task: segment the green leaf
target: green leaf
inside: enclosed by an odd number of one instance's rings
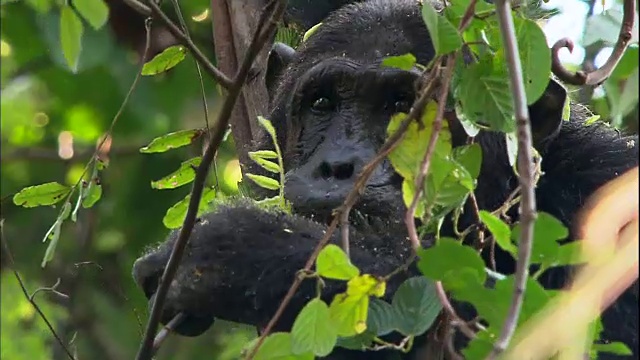
[[[267,159],[276,159],[278,158],[278,154],[274,151],[268,150],[260,150],[258,151],[248,152],[249,157],[252,159],[256,158]]]
[[[584,126],[589,126],[594,124],[600,120],[601,116],[599,115],[593,115],[589,117],[583,122]]]
[[[397,56],[393,56],[385,57],[382,61],[382,66],[385,67],[397,68],[403,70],[408,71],[412,69],[416,63],[416,59],[414,55],[410,53],[405,54]]]
[[[248,173],[247,172],[246,176],[253,181],[258,185],[263,188],[270,190],[279,190],[280,186],[279,182],[276,180],[265,176]]]
[[[471,360],[481,360],[486,359],[493,349],[493,343],[495,340],[490,332],[486,331],[480,331],[476,334],[476,338],[471,340],[465,349],[462,350],[462,354],[464,359]]]
[[[366,324],[369,300],[369,297],[365,295],[349,296],[346,292],[335,296],[329,308],[331,320],[335,327],[338,335],[345,337],[363,333],[367,328]]]
[[[377,336],[383,336],[392,332],[393,330],[398,328],[398,315],[395,308],[388,303],[380,299],[374,298],[370,298],[369,309],[367,319],[368,332],[370,332]]]
[[[309,353],[297,355],[292,352],[292,337],[290,333],[285,333],[281,332],[279,333],[273,333],[267,337],[254,358],[256,360],[313,360],[314,358],[313,354]]]
[[[494,58],[492,54],[487,54],[476,63],[462,69],[458,86],[455,96],[460,100],[464,116],[474,124],[485,124],[494,130],[504,132],[511,132],[515,130],[515,123],[512,98],[506,64],[498,58]]]
[[[418,253],[419,258],[418,267],[423,274],[430,279],[444,282],[445,276],[448,272],[455,272],[465,268],[471,269],[482,283],[486,280],[486,274],[484,270],[484,263],[481,257],[475,250],[468,246],[463,245],[459,242],[453,239],[447,238],[440,238],[436,245],[426,250],[420,249]]]
[[[462,40],[457,30],[448,19],[438,14],[433,6],[427,4],[422,7],[422,18],[427,27],[437,55],[443,55],[458,50],[462,45]]]
[[[66,61],[69,67],[73,72],[77,72],[78,61],[82,46],[82,38],[84,29],[81,21],[74,11],[70,6],[65,5],[61,7],[60,22],[60,33],[61,47]]]
[[[152,140],[150,144],[140,149],[140,153],[159,153],[191,144],[197,139],[205,133],[202,129],[194,129],[190,130],[184,130],[167,134]]]
[[[82,17],[86,19],[89,24],[96,30],[100,29],[106,22],[108,18],[109,13],[109,9],[103,0],[74,0],[73,3],[74,8],[79,12]]]
[[[445,208],[453,208],[461,204],[465,199],[469,192],[473,190],[475,186],[475,182],[467,170],[450,156],[444,157],[438,155],[434,155],[431,160],[431,167],[424,184],[425,191],[424,196],[427,203],[439,206]],[[447,211],[442,214],[444,216]]]
[[[164,51],[157,55],[151,60],[144,65],[141,74],[144,75],[153,75],[164,72],[174,67],[184,60],[186,55],[186,48],[181,45],[175,45],[165,49]]]
[[[546,266],[552,266],[558,262],[558,254],[560,246],[557,240],[563,240],[567,238],[569,234],[568,230],[563,223],[549,214],[544,212],[539,212],[534,225],[533,241],[531,255],[531,264],[542,264]],[[521,229],[519,223],[512,229],[512,238],[519,243]]]
[[[275,129],[272,124],[271,121],[261,116],[258,116],[258,120],[259,124],[263,127],[272,138],[275,142],[276,138],[276,133]]]
[[[562,245],[558,248],[556,261],[549,266],[558,266],[577,265],[583,263],[587,261],[582,252],[583,246],[578,240],[573,242]]]
[[[295,354],[300,354],[308,352],[312,352],[317,356],[327,356],[333,349],[337,340],[337,335],[336,330],[330,320],[329,307],[321,300],[317,298],[312,300],[304,307],[298,315],[293,325],[291,333],[292,335],[292,349]]]
[[[365,350],[371,346],[376,335],[368,330],[364,332],[350,337],[339,337],[336,346],[348,349],[361,351]]]
[[[592,344],[592,350],[600,353],[601,352],[610,353],[621,356],[629,356],[633,355],[633,354],[629,347],[625,344],[621,342],[614,342],[606,344]]]
[[[482,147],[477,143],[464,146],[460,146],[453,149],[453,158],[465,168],[473,179],[477,179],[479,175],[481,170],[482,160]]]
[[[398,331],[407,336],[411,335],[418,336],[422,334],[431,327],[441,310],[442,306],[437,296],[435,284],[423,276],[418,276],[409,279],[402,283],[394,295],[392,304],[393,304],[394,313],[398,315],[396,321]]]
[[[102,194],[102,187],[100,183],[100,179],[96,177],[91,180],[86,191],[84,192],[84,196],[82,202],[83,208],[90,208],[101,198]]]
[[[253,155],[249,154],[249,157],[257,164],[266,170],[270,172],[278,174],[280,172],[280,168],[279,164],[269,161],[263,158],[252,156]]]
[[[173,189],[189,183],[193,181],[196,175],[196,170],[202,161],[201,157],[196,157],[182,162],[178,170],[156,181],[151,181],[151,187],[155,189]]]
[[[190,194],[181,200],[168,209],[162,221],[165,227],[169,229],[175,229],[181,227],[186,216],[191,195]],[[216,197],[216,192],[214,188],[205,188],[200,200],[198,210],[198,216],[200,216],[204,213],[210,210],[209,205]]]
[[[43,242],[50,240],[43,259],[41,263],[41,267],[44,268],[48,262],[52,260],[60,237],[61,227],[63,223],[68,217],[71,211],[71,204],[67,201],[63,206],[62,210],[53,225],[45,235]]]
[[[479,213],[480,218],[485,225],[492,234],[494,239],[499,246],[504,250],[508,252],[515,258],[517,257],[517,248],[511,241],[511,230],[508,225],[499,218],[487,211],[481,210]]]
[[[14,195],[13,200],[14,204],[28,208],[40,206],[52,205],[57,203],[66,197],[70,193],[71,189],[70,187],[54,182],[42,184],[24,188]]]
[[[316,270],[319,275],[326,278],[341,280],[349,280],[360,274],[359,269],[351,263],[344,251],[339,247],[333,244],[325,246],[319,254],[316,261]]]
[[[313,26],[306,31],[303,36],[302,42],[304,42],[319,29],[322,24],[322,22],[319,23]]]

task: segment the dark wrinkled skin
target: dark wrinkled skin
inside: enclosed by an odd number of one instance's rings
[[[333,13],[296,53],[280,44],[272,51],[267,77],[278,81],[268,84],[272,104],[269,118],[276,127],[287,173],[286,196],[293,204],[295,215],[258,209],[246,201],[231,202],[202,217],[194,229],[184,257],[168,294],[163,319],[164,324],[180,311],[189,317],[177,330],[182,335],[196,336],[208,329],[214,317],[264,327],[279,305],[297,271],[301,269],[324,232],[332,210],[340,204],[364,164],[371,160],[385,139],[385,130],[390,116],[397,111],[407,111],[414,97],[415,81],[419,73],[379,67],[382,57],[413,53],[423,65],[433,58],[434,52],[414,1],[373,1],[346,7]],[[566,92],[551,81],[545,95],[530,107],[534,142],[543,157],[542,169],[544,173],[536,189],[538,209],[550,213],[571,227],[574,216],[587,197],[600,186],[638,164],[637,136],[625,138],[613,129],[600,125],[584,126],[583,121],[588,115],[582,107],[574,105],[568,123],[560,119]],[[351,259],[364,272],[383,276],[402,265],[410,253],[403,218],[405,208],[401,201],[400,180],[386,161],[375,171],[351,215]],[[500,206],[517,185],[517,179],[508,163],[503,135],[484,131],[475,138],[483,150],[483,162],[476,192],[479,208],[492,210]],[[604,340],[626,342],[638,356],[638,299],[630,290],[604,313]],[[133,270],[136,281],[151,299],[177,235],[174,231],[167,241],[138,260]],[[315,293],[315,282],[305,280],[274,331],[288,331],[301,308]],[[336,349],[327,359],[389,359],[389,352],[365,353]],[[566,284],[568,269],[555,269],[542,276],[542,284],[549,288],[558,288]],[[498,271],[509,274],[514,271],[514,260],[499,250],[496,257]],[[412,268],[391,280],[386,294],[388,299],[403,280],[418,273]],[[449,119],[454,145],[462,145],[467,138],[458,124]],[[323,295],[327,301],[344,288],[340,282],[328,282]],[[473,223],[470,210],[461,217],[461,228]],[[465,319],[474,315],[469,308],[459,306],[458,311]],[[258,142],[257,149],[271,149],[269,138]],[[430,340],[423,335],[413,348],[420,349]],[[331,241],[339,244],[339,236],[336,232]],[[451,228],[445,223],[444,234],[451,233]],[[422,244],[428,246],[433,238],[427,237]],[[601,359],[613,359],[617,357],[602,354]],[[413,350],[405,359],[417,358]],[[510,214],[517,220],[517,211]]]

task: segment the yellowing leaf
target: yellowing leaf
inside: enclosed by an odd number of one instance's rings
[[[386,290],[386,283],[383,281],[381,281],[369,274],[364,274],[364,275],[353,277],[347,284],[347,294],[350,296],[370,296],[370,295],[379,297],[383,296]]]
[[[338,335],[343,337],[355,335],[366,331],[366,322],[369,300],[368,296],[359,295],[353,296],[343,293],[335,296],[330,306],[329,310],[331,319],[337,331]]]

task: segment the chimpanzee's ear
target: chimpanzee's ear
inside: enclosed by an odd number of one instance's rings
[[[529,107],[529,115],[531,123],[532,133],[532,138],[534,145],[537,149],[555,138],[558,134],[562,126],[564,109],[567,98],[567,93],[566,89],[553,79],[550,79],[546,89],[541,97]]]
[[[265,81],[270,100],[272,99],[278,77],[279,77],[287,66],[292,60],[296,54],[296,51],[292,48],[284,43],[276,42],[272,47],[268,57],[266,74],[265,75]]]

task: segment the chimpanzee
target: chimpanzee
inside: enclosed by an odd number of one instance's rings
[[[426,64],[435,57],[427,28],[422,21],[420,3],[414,0],[373,0],[347,5],[331,13],[297,51],[283,44],[274,44],[266,71],[271,105],[269,118],[276,128],[279,145],[283,149],[286,174],[285,195],[292,205],[294,214],[260,208],[241,200],[218,206],[214,212],[201,217],[195,227],[181,265],[168,293],[163,320],[164,324],[180,311],[188,316],[176,331],[184,335],[196,336],[208,329],[214,317],[264,327],[278,307],[298,270],[302,268],[325,230],[332,211],[342,203],[364,165],[372,159],[385,140],[385,131],[391,115],[400,112],[408,112],[416,96],[416,82],[421,72],[379,66],[384,57],[412,53],[420,64]],[[562,121],[563,106],[567,95],[563,87],[551,79],[544,95],[529,108],[535,147],[542,156],[542,176],[536,188],[538,209],[553,215],[570,227],[574,216],[586,198],[600,186],[638,164],[637,136],[627,137],[602,124],[585,125],[588,113],[583,106],[572,105],[570,121]],[[401,197],[401,179],[386,160],[374,172],[352,212],[351,259],[363,272],[379,275],[387,274],[404,263],[411,251],[402,219],[406,209]],[[476,191],[479,209],[495,210],[519,184],[509,163],[503,134],[483,130],[474,140],[482,146],[483,161]],[[604,315],[604,340],[626,342],[638,356],[638,297],[628,290]],[[136,261],[133,271],[136,281],[151,301],[177,235],[174,231],[165,242]],[[305,280],[276,326],[276,331],[288,331],[302,306],[316,294],[315,282]],[[328,359],[388,359],[391,353],[379,352],[366,353],[337,348]],[[567,270],[541,278],[544,286],[557,288],[565,284]],[[449,118],[454,146],[463,145],[467,139],[463,128]],[[498,252],[496,260],[500,273],[513,273],[513,259]],[[417,275],[417,269],[409,269],[388,283],[387,298],[405,278]],[[344,284],[328,281],[323,291],[326,301],[344,289]],[[270,140],[266,137],[256,145],[258,149],[270,149]],[[464,212],[460,221],[469,224],[474,221],[470,212]],[[414,348],[430,340],[424,335]],[[414,352],[402,356],[407,360],[416,357]],[[331,240],[338,244],[340,235],[336,232]],[[433,237],[428,235],[423,241],[426,247]],[[517,211],[510,215],[517,220]]]

